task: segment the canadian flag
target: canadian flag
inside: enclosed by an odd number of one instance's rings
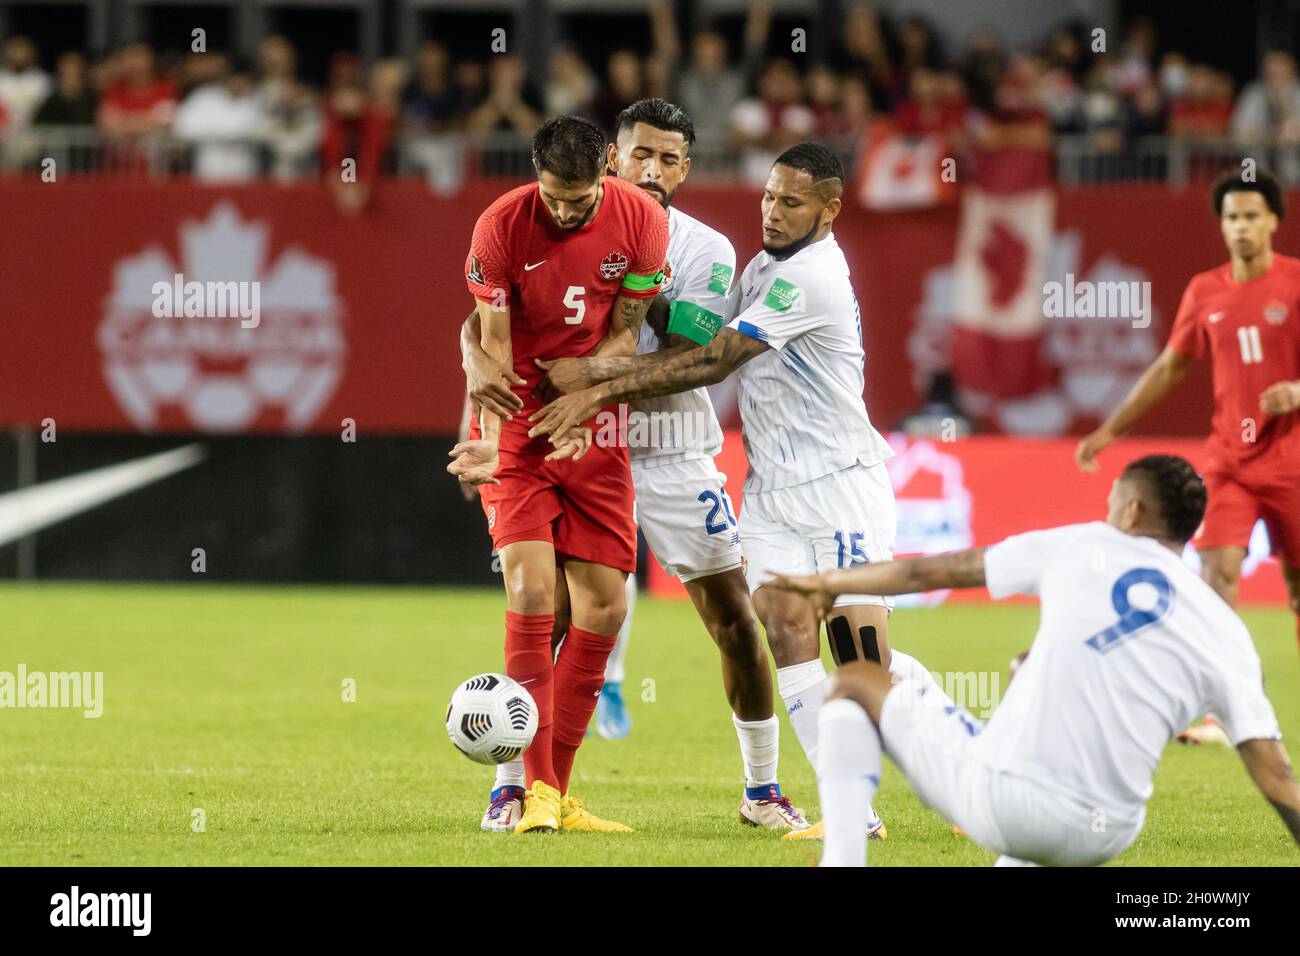
[[[1014,398],[1032,395],[1050,382],[1053,373],[1041,353],[1044,327],[1043,286],[1055,215],[1055,196],[1050,187],[995,193],[968,184],[963,193],[955,266],[956,309],[951,346],[951,366],[959,388],[994,398]]]
[[[940,134],[909,135],[902,133],[888,120],[879,120],[872,123],[864,135],[860,149],[863,158],[859,165],[856,193],[865,208],[884,211],[930,207],[957,199],[958,189],[954,175],[944,176],[944,160],[950,155]]]

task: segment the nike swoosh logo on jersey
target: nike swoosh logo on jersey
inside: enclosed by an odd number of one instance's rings
[[[1216,311],[1207,316],[1209,323],[1213,324],[1218,322],[1224,318],[1226,314],[1224,311]]]
[[[548,260],[542,260],[538,262],[533,264],[524,264],[524,271],[531,271],[539,267],[544,264]]]

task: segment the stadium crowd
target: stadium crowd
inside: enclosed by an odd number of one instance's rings
[[[387,59],[368,65],[351,53],[336,53],[319,88],[301,79],[294,44],[281,35],[266,38],[253,64],[217,51],[162,58],[140,43],[94,59],[79,51],[40,50],[25,36],[7,38],[0,67],[0,140],[8,168],[33,168],[42,138],[78,130],[112,145],[163,133],[193,149],[188,171],[208,180],[235,180],[266,174],[286,179],[309,175],[353,156],[361,181],[393,169],[392,147],[399,139],[431,141],[423,166],[447,157],[448,145],[528,138],[547,115],[577,112],[609,129],[619,109],[647,94],[672,98],[692,114],[702,145],[737,157],[740,175],[765,171],[774,153],[809,136],[833,143],[849,156],[874,119],[888,119],[902,134],[939,134],[955,144],[1011,129],[1031,143],[1050,144],[1053,134],[1080,137],[1097,153],[1119,153],[1140,137],[1157,136],[1206,144],[1283,146],[1300,143],[1300,80],[1294,55],[1280,48],[1265,53],[1258,77],[1237,88],[1232,75],[1174,50],[1160,51],[1153,21],[1136,19],[1103,54],[1094,52],[1091,31],[1079,21],[1062,24],[1033,48],[1011,49],[993,28],[976,31],[959,50],[947,49],[934,25],[918,17],[889,18],[865,3],[849,7],[833,48],[816,58],[778,49],[789,44],[773,36],[771,3],[752,3],[741,34],[731,38],[708,24],[683,38],[667,0],[649,2],[649,53],[617,48],[599,53],[560,44],[553,50],[545,82],[532,83],[519,56],[456,57],[437,38],[423,41],[412,61]],[[516,172],[486,164],[485,172]]]

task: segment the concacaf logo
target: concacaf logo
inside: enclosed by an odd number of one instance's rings
[[[253,220],[245,221],[231,202],[221,202],[212,209],[206,220],[181,224],[179,263],[163,248],[155,244],[117,262],[98,337],[107,385],[129,420],[142,431],[176,428],[213,432],[238,432],[257,427],[295,431],[306,430],[334,393],[343,371],[346,348],[332,263],[290,246],[271,262],[268,226]],[[261,315],[256,327],[247,327],[237,318],[155,314],[153,286],[161,281],[170,285],[177,274],[200,283],[259,284]]]
[[[621,278],[626,273],[629,263],[627,257],[621,253],[615,251],[606,255],[600,264],[600,272],[603,278],[610,280]]]

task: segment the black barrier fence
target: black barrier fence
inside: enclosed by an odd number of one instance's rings
[[[24,434],[0,432],[0,578],[191,581],[197,578],[255,583],[336,583],[497,585],[501,578],[479,503],[466,501],[445,469],[453,436],[364,437],[348,443],[337,437],[202,437],[186,435],[139,436],[59,433],[51,443],[30,430]]]

